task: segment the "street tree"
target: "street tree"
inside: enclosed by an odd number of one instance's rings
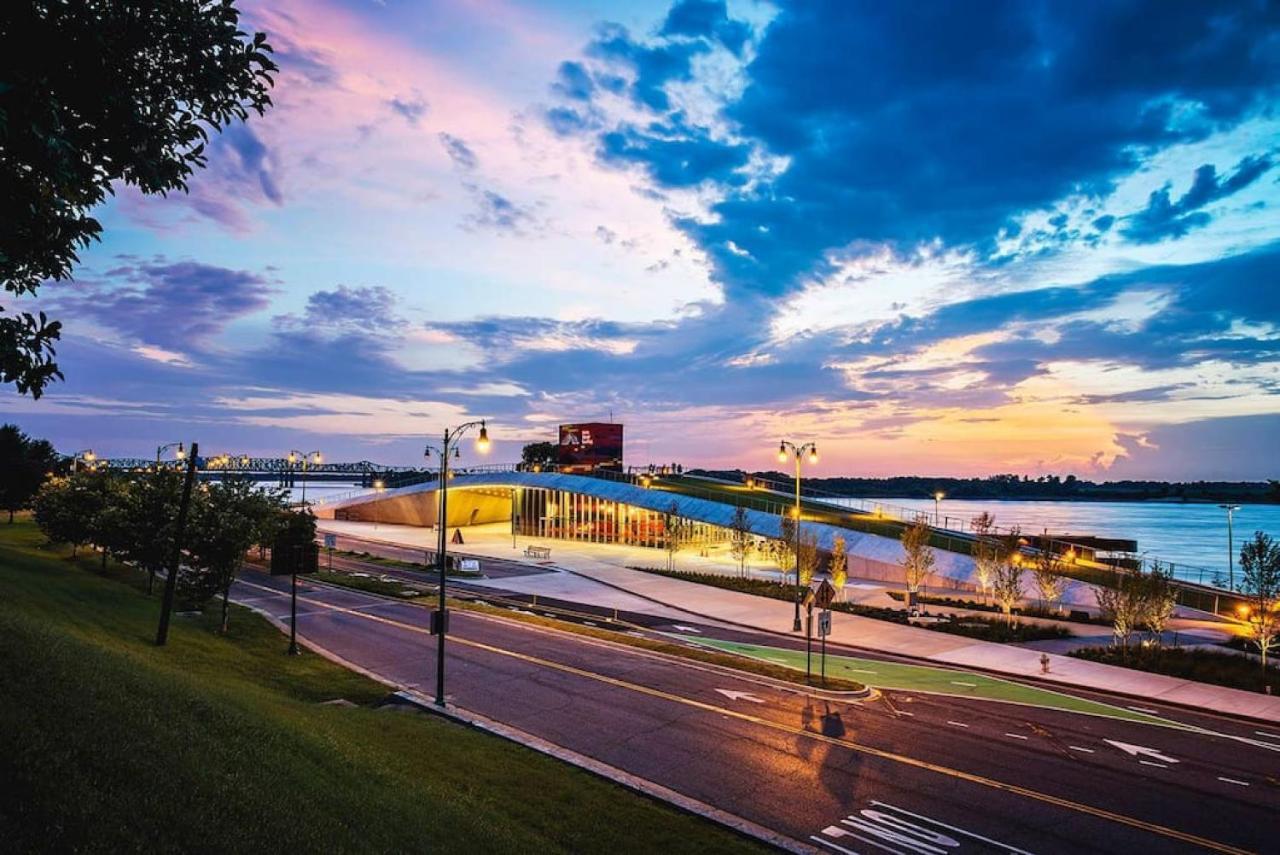
[[[985,511],[971,520],[971,527],[976,537],[972,553],[974,561],[976,578],[985,603],[988,598],[1000,561],[1000,546],[995,534],[995,517],[989,512]]]
[[[176,469],[159,468],[134,480],[126,498],[125,511],[128,519],[127,538],[123,548],[123,557],[148,574],[148,595],[153,589],[155,576],[172,558],[174,533],[184,474]],[[200,491],[194,491],[193,498],[198,503]]]
[[[730,526],[730,551],[733,558],[738,562],[740,575],[746,577],[746,561],[752,550],[753,540],[746,509],[742,507],[736,507]]]
[[[1120,646],[1123,660],[1127,660],[1129,641],[1149,611],[1148,602],[1150,587],[1140,569],[1132,572],[1118,572],[1113,575],[1109,584],[1100,584],[1096,590],[1096,598],[1104,618],[1112,622],[1114,641]]]
[[[902,566],[904,571],[910,602],[914,602],[921,586],[934,566],[936,560],[933,549],[930,545],[931,530],[927,522],[921,519],[904,529],[901,538],[903,553]]]
[[[843,535],[837,535],[833,540],[829,571],[831,583],[843,602],[844,590],[848,580],[848,553],[845,539]]]
[[[93,536],[92,521],[100,509],[102,498],[101,494],[89,484],[87,479],[90,473],[80,472],[69,476],[49,479],[37,494],[33,506],[35,520],[42,531],[51,542],[70,544],[73,558],[81,546],[91,542]]]
[[[1046,544],[1045,548],[1040,549],[1035,556],[1032,569],[1034,579],[1042,601],[1041,605],[1052,604],[1057,607],[1064,592],[1068,579],[1063,573],[1063,565],[1061,557]]]
[[[1247,616],[1250,639],[1260,652],[1263,670],[1267,668],[1268,653],[1280,642],[1280,543],[1262,531],[1256,531],[1253,538],[1242,546],[1240,556],[1243,584],[1242,591],[1247,598],[1249,612]]]
[[[780,519],[780,539],[773,544],[774,562],[780,571],[782,584],[786,584],[788,577],[794,566],[796,539],[796,521],[790,514],[783,514]]]
[[[1008,624],[1012,624],[1012,611],[1022,595],[1022,580],[1024,569],[1020,547],[1019,532],[1015,528],[1009,535],[994,540],[996,559],[992,583],[993,597],[1000,606]]]
[[[128,511],[129,495],[132,485],[126,477],[110,470],[100,470],[76,475],[84,480],[86,488],[96,493],[95,510],[88,520],[89,540],[100,549],[102,567],[105,571],[109,555],[121,557],[126,553],[132,534]]]
[[[817,534],[808,530],[804,530],[799,534],[797,555],[798,583],[802,586],[809,586],[819,566],[821,558]]]
[[[188,177],[205,164],[208,137],[255,112],[261,115],[271,103],[268,93],[275,68],[264,33],[242,33],[235,0],[152,0],[146,3],[33,1],[6,3],[0,26],[0,281],[14,297],[33,296],[44,281],[69,279],[80,252],[100,237],[101,224],[89,214],[118,186],[133,186],[146,195],[186,190]],[[47,384],[62,377],[55,359],[61,324],[39,311],[0,315],[0,383],[15,383],[19,393],[40,397]]]
[[[221,631],[227,632],[229,617],[229,592],[242,567],[247,552],[266,533],[274,530],[277,524],[275,520],[285,509],[283,493],[262,491],[248,478],[231,478],[211,485],[193,511],[187,547],[189,569],[182,577],[187,597],[193,604],[203,606],[215,593],[222,596]]]
[[[1150,572],[1145,575],[1145,587],[1143,609],[1141,620],[1142,626],[1150,633],[1153,643],[1162,644],[1162,635],[1176,608],[1176,592],[1172,584],[1172,572],[1169,566],[1153,561]]]
[[[667,570],[672,572],[675,568],[675,555],[686,545],[688,528],[687,521],[678,514],[678,504],[673,500],[663,514],[663,544],[667,554]]]
[[[8,521],[12,524],[16,512],[28,508],[46,478],[58,468],[58,455],[49,441],[32,439],[13,424],[0,425],[0,510],[8,511]]]

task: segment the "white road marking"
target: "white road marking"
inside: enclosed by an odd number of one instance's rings
[[[1077,746],[1071,745],[1073,746],[1067,746],[1072,750],[1073,750],[1085,753],[1095,753],[1093,749]]]
[[[583,620],[584,625],[595,627],[599,625],[594,622],[590,621]]]
[[[751,693],[742,691],[716,688],[715,690],[731,700],[745,700],[752,703],[761,704],[765,702]]]
[[[1023,740],[1027,740],[1029,738],[1025,735],[1014,733],[1006,733],[1005,735],[1012,738]]]
[[[974,687],[976,688],[978,684],[970,682],[956,681],[950,681],[952,685],[962,686],[969,687]]]
[[[1246,787],[1251,785],[1247,782],[1238,780],[1226,777],[1219,776],[1218,780],[1223,782]]]
[[[1134,706],[1127,706],[1128,709],[1146,714],[1153,715],[1160,715],[1159,711],[1154,710],[1152,709]]]
[[[1261,731],[1255,731],[1256,735],[1272,738],[1280,739],[1280,734],[1272,733]]]
[[[699,630],[693,627],[678,624],[673,626],[676,630],[684,632],[689,632],[697,634],[701,634]]]
[[[949,720],[948,719],[947,724],[955,726],[965,728],[969,728],[969,725],[965,723]]]
[[[862,669],[846,668],[847,671],[855,673],[872,674],[878,673],[876,671],[867,669]]]
[[[898,710],[897,714],[901,716],[905,716],[914,717],[914,713],[906,711]]]
[[[1167,765],[1150,761],[1144,760],[1139,760],[1141,764],[1163,769],[1170,768]]]
[[[873,805],[890,809],[899,813],[916,818],[948,830],[997,847],[1004,851],[1018,855],[1033,855],[1028,852],[1009,845],[923,815],[883,802],[872,800]]]
[[[1108,739],[1104,739],[1103,741],[1133,757],[1145,756],[1169,764],[1174,764],[1180,762],[1176,759],[1165,755],[1154,749],[1147,747]]]

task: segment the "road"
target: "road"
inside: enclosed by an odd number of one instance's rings
[[[896,690],[865,701],[831,700],[762,679],[496,617],[454,609],[447,655],[448,701],[715,806],[825,851],[931,853],[977,851],[1072,852],[1277,851],[1275,819],[1280,805],[1280,734],[1264,727],[1106,697],[1205,732],[979,699]],[[299,604],[299,634],[381,676],[430,694],[434,691],[435,639],[427,633],[428,611],[419,606],[323,585],[303,584]],[[288,619],[287,582],[248,571],[234,591],[238,599]],[[722,628],[681,624],[684,635],[724,633]],[[738,633],[756,643],[779,644],[776,638]]]

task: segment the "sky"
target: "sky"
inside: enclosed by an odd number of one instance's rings
[[[770,469],[780,437],[820,443],[816,475],[1076,474],[1087,479],[1259,479],[1280,477],[1280,11],[1268,2],[857,2],[521,2],[517,0],[241,0],[246,27],[266,31],[280,67],[269,113],[220,134],[188,193],[151,198],[123,185],[98,212],[104,239],[84,252],[74,282],[45,285],[37,304],[66,324],[58,355],[66,377],[37,402],[0,389],[0,416],[68,451],[90,447],[104,456],[151,456],[160,442],[199,440],[203,452],[270,456],[321,448],[330,459],[421,465],[424,439],[466,419],[488,419],[495,463],[517,460],[523,442],[553,438],[557,423],[613,419],[626,425],[627,463]]]

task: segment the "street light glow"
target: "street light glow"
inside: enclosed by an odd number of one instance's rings
[[[485,423],[482,419],[479,435],[476,443],[476,447],[479,452],[483,454],[488,452],[490,448],[490,441],[487,432],[487,428]]]
[[[780,444],[778,454],[778,460],[783,463],[787,462],[788,457],[786,448],[785,441]]]

